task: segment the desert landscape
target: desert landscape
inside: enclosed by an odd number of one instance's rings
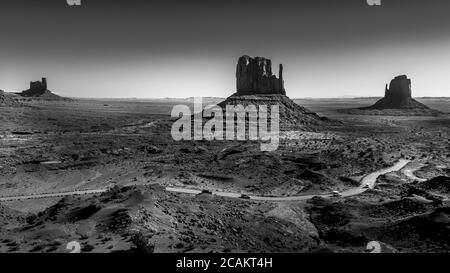
[[[29,96],[3,92],[0,110],[0,211],[0,252],[68,252],[67,244],[72,241],[80,242],[82,252],[366,252],[369,241],[378,241],[386,252],[448,252],[450,248],[450,209],[448,200],[450,193],[450,98],[417,98],[420,102],[437,111],[438,115],[388,115],[348,111],[374,104],[380,98],[323,99],[290,99],[280,90],[263,94],[236,93],[226,100],[218,98],[204,98],[205,103],[252,103],[264,101],[283,105],[279,148],[272,152],[260,151],[258,141],[174,141],[169,133],[175,119],[170,116],[171,109],[178,104],[192,105],[193,99],[115,100],[109,99],[63,99],[46,89]]]
[[[103,269],[120,264],[129,272],[133,266],[154,270],[156,266],[185,272],[231,272],[279,270],[282,265],[299,271],[309,262],[314,269],[353,268],[357,270],[389,265],[392,260],[402,265],[437,265],[406,255],[390,255],[390,262],[378,261],[372,253],[443,253],[450,254],[450,1],[399,0],[395,1],[366,0],[338,1],[325,0],[161,1],[20,0],[0,2],[0,227],[0,253],[49,253],[57,255],[36,255],[38,262],[9,261],[17,271],[23,263],[35,271],[41,263],[58,270],[91,268],[90,262],[62,260],[71,253],[81,253]],[[169,255],[128,255],[130,260],[92,253],[164,253]],[[270,261],[262,265],[237,265],[242,257]],[[346,262],[341,255],[296,255],[300,253],[352,253]],[[364,263],[362,267],[352,265],[357,261]]]

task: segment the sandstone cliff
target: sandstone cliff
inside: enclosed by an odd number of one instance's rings
[[[272,74],[272,67],[271,60],[261,57],[257,57],[253,58],[245,55],[239,58],[236,71],[236,80],[237,94],[240,95],[263,94],[280,94],[285,95],[286,93],[284,88],[283,73],[283,67],[281,63],[279,66],[279,78]]]
[[[30,82],[30,88],[19,93],[17,94],[21,96],[22,97],[33,98],[44,100],[69,100],[71,99],[64,98],[57,95],[53,93],[49,90],[47,88],[47,82],[46,78],[42,78],[42,80],[40,81],[35,81]]]
[[[417,101],[412,98],[411,80],[405,75],[395,77],[390,83],[389,87],[386,85],[384,98],[383,98],[378,101],[372,106],[363,109],[429,109],[427,106]]]
[[[269,112],[272,105],[278,105],[280,113],[280,126],[285,129],[295,127],[299,127],[303,129],[313,129],[328,122],[328,119],[321,117],[315,113],[297,104],[287,96],[284,88],[283,71],[283,67],[280,63],[279,78],[272,74],[271,60],[263,57],[257,57],[253,58],[246,55],[239,58],[236,71],[236,92],[218,105],[224,109],[228,105],[241,105],[245,107],[254,104],[257,108],[262,105],[268,106]]]

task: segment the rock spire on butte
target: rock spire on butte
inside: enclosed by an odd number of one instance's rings
[[[271,60],[263,57],[257,57],[253,58],[245,55],[239,58],[236,71],[236,90],[238,95],[261,94],[280,94],[285,95],[286,93],[284,87],[283,74],[283,67],[281,63],[279,66],[279,74],[278,78],[272,74],[272,65]]]
[[[394,78],[385,88],[385,93],[384,97],[371,106],[353,109],[340,109],[339,111],[347,114],[366,115],[375,115],[398,116],[436,116],[442,114],[441,112],[434,109],[432,109],[412,98],[412,87],[411,89],[412,82],[405,74]]]
[[[313,128],[314,126],[321,125],[329,120],[319,116],[315,113],[297,104],[286,96],[286,92],[284,86],[283,71],[283,67],[280,63],[278,77],[272,74],[271,60],[263,57],[257,57],[253,58],[245,55],[238,59],[236,74],[236,92],[218,105],[224,108],[228,105],[241,105],[245,107],[250,105],[254,105],[258,107],[262,105],[267,105],[269,110],[271,105],[278,105],[280,112],[280,124],[282,127],[289,126],[300,126],[303,128]]]
[[[411,80],[405,75],[395,77],[390,83],[389,85],[389,89],[387,84],[385,90],[385,96],[373,105],[364,109],[411,109],[429,109],[427,106],[419,102],[412,98],[411,84]]]
[[[23,91],[17,94],[23,97],[39,99],[48,100],[65,100],[69,101],[71,99],[64,98],[57,95],[48,90],[47,83],[47,79],[43,77],[41,81],[32,81],[31,80],[29,89]]]

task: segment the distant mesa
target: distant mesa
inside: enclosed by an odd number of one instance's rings
[[[411,84],[411,80],[405,75],[395,77],[390,83],[388,89],[388,85],[386,85],[385,90],[385,96],[372,106],[361,109],[430,109],[430,108],[412,98]]]
[[[42,81],[31,81],[30,84],[30,88],[20,93],[21,96],[28,97],[36,97],[44,95],[48,90],[47,89],[47,82],[46,78],[42,78]]]
[[[17,94],[21,96],[21,97],[32,98],[36,98],[46,100],[69,100],[69,99],[61,97],[53,93],[49,90],[47,88],[47,79],[43,77],[41,81],[31,81],[30,84],[30,88]]]
[[[299,126],[311,129],[315,126],[323,124],[329,120],[320,116],[313,112],[297,104],[286,96],[286,92],[284,87],[283,72],[283,67],[280,63],[278,77],[272,74],[272,64],[271,60],[263,57],[257,57],[253,58],[245,55],[238,59],[236,74],[236,92],[225,100],[218,104],[220,107],[224,108],[228,105],[241,105],[245,107],[249,105],[253,105],[257,106],[264,105],[268,106],[269,111],[271,105],[279,105],[280,116],[280,125],[282,128]]]
[[[441,114],[439,111],[432,109],[412,98],[411,80],[405,75],[395,77],[390,83],[388,88],[386,84],[385,91],[385,96],[379,100],[372,106],[355,109],[344,109],[339,111],[349,114],[376,115],[409,116],[435,116]]]

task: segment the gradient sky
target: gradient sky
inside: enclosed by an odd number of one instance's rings
[[[58,94],[73,97],[155,98],[170,97],[212,96],[225,97],[235,92],[235,73],[237,58],[242,55],[263,56],[272,59],[274,73],[278,73],[278,64],[283,62],[285,85],[288,95],[293,98],[310,97],[378,96],[384,95],[384,85],[397,75],[406,74],[412,79],[413,96],[450,96],[450,0],[383,0],[380,7],[369,7],[364,0],[257,1],[253,0],[162,0],[158,1],[116,0],[82,0],[82,7],[69,7],[64,0],[0,0],[0,89],[12,92],[26,90],[30,80],[37,80],[44,76],[48,77],[49,89]]]

